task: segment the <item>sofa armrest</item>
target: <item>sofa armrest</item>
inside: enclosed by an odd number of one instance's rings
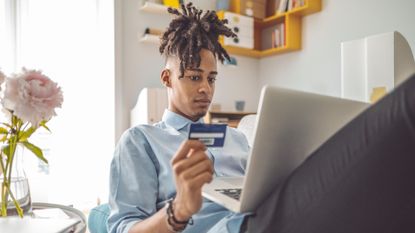
[[[88,228],[90,232],[91,233],[107,233],[107,220],[110,214],[110,208],[108,204],[102,204],[92,209],[89,215],[88,220]]]

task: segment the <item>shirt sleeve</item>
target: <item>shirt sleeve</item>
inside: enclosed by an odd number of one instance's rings
[[[139,128],[132,128],[124,133],[119,142],[115,150],[110,170],[110,188],[109,203],[111,211],[107,224],[108,233],[127,233],[132,225],[149,217],[157,211],[156,206],[158,190],[158,179],[157,171],[158,163],[154,154],[146,138]]]

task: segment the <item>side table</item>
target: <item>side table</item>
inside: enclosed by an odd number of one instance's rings
[[[86,218],[84,214],[80,211],[72,207],[63,205],[47,203],[34,202],[33,204],[32,202],[32,209],[34,210],[45,209],[56,208],[60,209],[72,219],[80,220],[80,221],[75,227],[73,232],[76,233],[85,233],[87,224]]]
[[[0,217],[0,232],[3,233],[86,233],[86,218],[83,213],[76,209],[68,206],[46,203],[36,203],[32,203],[32,212],[22,218],[16,216]]]

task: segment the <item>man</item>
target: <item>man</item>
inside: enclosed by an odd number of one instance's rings
[[[166,65],[161,74],[161,80],[168,92],[168,107],[163,116],[163,120],[154,126],[142,125],[133,128],[124,133],[117,147],[111,169],[110,205],[112,210],[108,223],[110,232],[153,232],[164,233],[185,229],[188,232],[219,232],[219,228],[232,228],[233,232],[238,232],[244,215],[236,215],[216,204],[203,199],[201,193],[202,186],[212,180],[214,174],[221,176],[243,175],[249,148],[246,138],[238,131],[228,127],[224,147],[219,149],[209,150],[198,140],[187,140],[189,125],[195,122],[203,122],[202,118],[207,112],[214,93],[217,73],[217,60],[230,59],[218,41],[219,35],[236,36],[214,12],[203,14],[189,3],[186,7],[182,6],[182,14],[178,10],[168,9],[178,17],[173,20],[163,36],[160,51],[166,58]],[[168,216],[166,202],[173,208],[172,217]],[[231,218],[231,220],[217,224],[222,218]]]
[[[153,126],[143,125],[129,129],[119,141],[111,167],[110,197],[111,214],[108,221],[108,228],[111,233],[119,232],[128,233],[151,232],[164,233],[181,231],[199,233],[235,232],[264,233],[277,232],[302,233],[397,232],[403,233],[415,232],[413,220],[415,213],[415,102],[415,74],[390,94],[364,112],[340,130],[316,151],[266,198],[253,216],[232,213],[214,203],[202,199],[201,186],[211,181],[214,175],[223,176],[243,175],[248,151],[247,142],[243,135],[234,129],[228,128],[224,148],[210,151],[201,142],[187,140],[189,123],[200,122],[207,111],[214,92],[216,74],[216,58],[222,60],[229,57],[218,41],[218,35],[230,36],[234,35],[214,13],[209,12],[204,15],[190,4],[182,8],[183,14],[175,10],[168,10],[177,16],[163,35],[160,52],[166,56],[166,66],[161,75],[161,79],[168,91],[169,105],[161,122]]]

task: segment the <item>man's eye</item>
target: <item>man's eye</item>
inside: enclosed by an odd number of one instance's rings
[[[215,84],[216,78],[215,77],[212,77],[208,78],[209,83],[213,84],[214,82]]]
[[[197,81],[200,80],[200,76],[193,75],[188,77],[190,78],[189,79],[193,81]]]

